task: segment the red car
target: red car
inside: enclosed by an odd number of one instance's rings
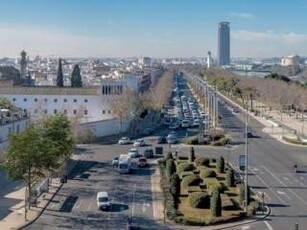
[[[138,160],[137,165],[138,163],[138,167],[145,167],[147,164],[147,159],[144,157],[140,157]]]

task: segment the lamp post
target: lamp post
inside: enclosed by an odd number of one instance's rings
[[[248,134],[247,136],[248,130],[248,112],[246,109],[246,113],[245,130],[245,210],[246,214],[248,210]]]

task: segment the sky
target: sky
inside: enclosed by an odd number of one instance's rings
[[[37,55],[52,57],[130,57],[139,55],[162,58],[173,57],[204,57],[209,50],[216,57],[217,49],[217,26],[220,21],[230,21],[231,39],[231,57],[278,57],[295,54],[307,57],[307,0],[170,0],[0,0],[1,11],[0,18],[0,57],[17,57],[24,48],[31,58]]]

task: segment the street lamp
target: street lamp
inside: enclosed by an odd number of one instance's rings
[[[247,136],[248,130],[248,112],[246,109],[246,113],[245,128],[245,210],[246,214],[248,210],[248,134]]]

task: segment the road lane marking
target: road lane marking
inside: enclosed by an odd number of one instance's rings
[[[284,186],[286,187],[288,191],[292,193],[294,196],[306,205],[307,205],[307,202],[299,196],[291,189],[282,181],[268,169],[264,166],[262,166],[267,172]]]
[[[285,205],[287,205],[287,203],[273,190],[264,180],[251,169],[252,173],[253,172],[260,182],[262,182],[275,196],[275,197]]]
[[[272,226],[266,221],[264,221],[264,223],[267,227],[269,230],[274,230]]]
[[[288,181],[289,179],[286,177],[284,177],[284,180]]]
[[[277,193],[281,195],[285,195],[287,198],[291,200],[291,197],[284,192],[282,191],[277,190]]]
[[[246,225],[248,226],[244,226],[240,229],[242,230],[246,230],[250,229],[250,225]]]

